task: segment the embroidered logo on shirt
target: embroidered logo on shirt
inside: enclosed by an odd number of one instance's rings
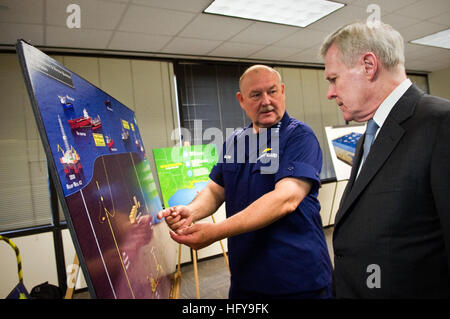
[[[273,158],[277,158],[278,156],[278,154],[276,153],[271,153],[272,149],[273,148],[266,148],[262,153],[262,155],[257,158],[257,161],[264,157]]]

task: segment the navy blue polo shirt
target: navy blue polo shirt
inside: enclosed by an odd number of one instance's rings
[[[328,286],[331,282],[331,263],[322,227],[320,213],[320,205],[317,198],[320,181],[319,175],[322,164],[322,153],[316,137],[309,126],[291,117],[285,112],[281,122],[267,130],[267,134],[262,131],[258,134],[253,133],[252,125],[234,132],[225,142],[217,164],[213,168],[210,174],[210,178],[225,189],[226,215],[229,217],[241,211],[265,194],[273,190],[278,181],[286,177],[293,177],[308,180],[312,185],[312,189],[295,211],[276,221],[268,226],[258,230],[228,238],[228,250],[231,272],[231,288],[237,290],[275,295],[289,294],[317,290]]]

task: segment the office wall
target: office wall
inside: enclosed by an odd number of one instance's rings
[[[450,68],[449,68],[442,70],[433,72],[428,75],[428,79],[430,88],[430,93],[431,95],[435,95],[450,100]]]

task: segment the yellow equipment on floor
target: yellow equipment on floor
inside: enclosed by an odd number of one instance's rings
[[[28,292],[23,283],[23,278],[21,260],[20,253],[18,247],[8,238],[1,235],[0,236],[0,240],[3,240],[13,248],[15,252],[17,260],[18,272],[19,282],[10,293],[6,298],[7,299],[27,299],[30,297],[29,296]]]

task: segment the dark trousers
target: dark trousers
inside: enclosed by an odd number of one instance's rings
[[[331,289],[331,285],[321,289],[313,291],[301,292],[289,294],[284,294],[276,295],[254,292],[245,291],[240,289],[237,289],[231,286],[229,293],[229,299],[328,299],[332,298]]]

